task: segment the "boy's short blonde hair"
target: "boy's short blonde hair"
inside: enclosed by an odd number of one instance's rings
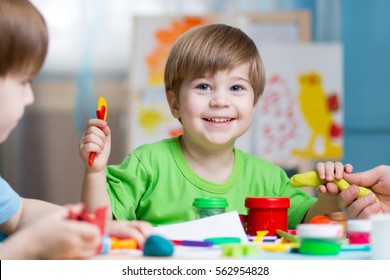
[[[164,77],[166,93],[171,90],[177,97],[181,85],[184,79],[191,79],[201,77],[207,72],[215,73],[220,70],[227,70],[242,63],[249,63],[250,67],[249,79],[254,91],[254,103],[256,104],[264,89],[265,81],[265,72],[262,60],[255,44],[252,39],[241,30],[237,28],[223,24],[210,24],[196,27],[183,34],[176,42],[171,50],[165,68]]]
[[[43,65],[47,53],[48,45],[48,35],[46,23],[42,16],[32,3],[27,0],[0,0],[0,77],[12,74],[25,74],[35,76]]]

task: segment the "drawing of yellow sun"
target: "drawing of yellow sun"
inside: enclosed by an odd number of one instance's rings
[[[151,107],[143,107],[139,108],[138,112],[138,116],[139,122],[141,128],[148,131],[152,131],[158,128],[158,126],[162,124],[161,123],[170,121],[169,117],[163,115],[163,111],[160,109],[154,106],[149,106]]]

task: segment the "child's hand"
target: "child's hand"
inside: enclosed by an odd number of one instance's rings
[[[328,181],[325,185],[318,186],[317,190],[320,197],[326,195],[330,198],[336,200],[339,193],[339,190],[337,186],[333,181],[334,179],[339,180],[343,178],[344,172],[348,173],[352,173],[353,168],[351,164],[346,164],[345,166],[340,162],[336,162],[336,163],[328,161],[327,163],[319,162],[316,166],[316,170],[320,179]]]
[[[56,212],[45,216],[39,219],[35,222],[11,236],[20,246],[27,248],[25,258],[30,259],[80,259],[89,258],[95,255],[100,244],[101,240],[101,235],[98,227],[86,222],[70,220],[66,218],[66,211],[62,212]]]
[[[107,220],[106,223],[106,233],[112,236],[120,238],[132,238],[138,242],[140,248],[143,248],[145,242],[147,238],[152,232],[152,226],[148,222],[142,221],[119,221]]]
[[[81,138],[79,142],[79,153],[82,160],[90,170],[99,171],[103,169],[107,164],[110,152],[111,146],[111,132],[108,126],[106,121],[97,119],[92,119],[88,121],[87,128]],[[89,166],[89,157],[92,151],[96,153],[94,161],[92,166]]]

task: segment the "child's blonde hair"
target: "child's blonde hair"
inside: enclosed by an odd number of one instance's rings
[[[46,23],[42,16],[32,3],[27,0],[0,0],[0,77],[12,74],[25,74],[35,76],[43,65],[47,53],[48,45],[48,35]]]
[[[237,28],[223,24],[211,24],[196,27],[183,34],[175,43],[170,52],[165,68],[164,76],[166,93],[171,89],[177,97],[181,85],[184,79],[191,79],[201,77],[207,72],[213,74],[220,70],[228,70],[235,66],[245,63],[249,63],[249,76],[250,82],[254,90],[254,103],[256,104],[264,89],[265,81],[265,72],[262,60],[255,44],[252,39],[241,30]]]

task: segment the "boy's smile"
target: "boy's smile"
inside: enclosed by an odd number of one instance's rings
[[[226,117],[211,117],[207,118],[202,118],[211,125],[217,127],[223,126],[226,125],[231,122],[235,120],[234,118]]]

